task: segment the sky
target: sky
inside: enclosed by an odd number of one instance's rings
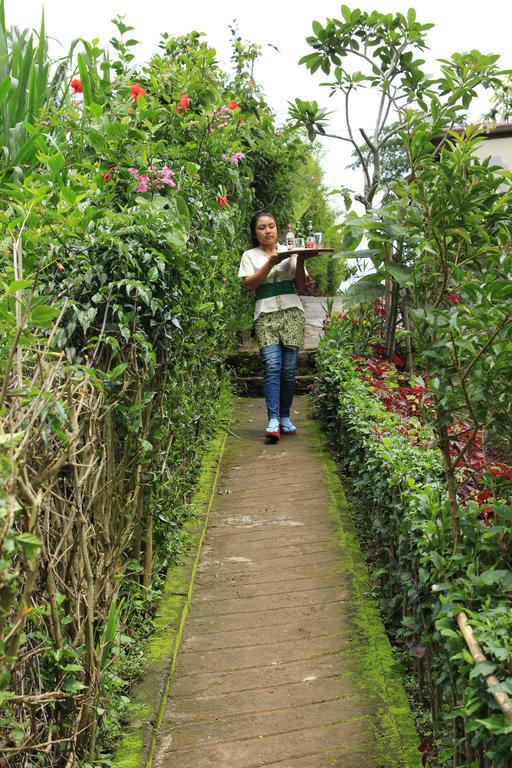
[[[99,38],[101,44],[106,44],[113,31],[111,19],[120,13],[135,29],[133,36],[141,42],[135,52],[139,61],[147,60],[155,50],[162,32],[177,35],[196,30],[205,33],[210,44],[217,49],[220,61],[229,65],[229,26],[236,18],[241,36],[261,45],[264,52],[256,68],[256,79],[263,88],[268,102],[280,120],[286,119],[288,103],[297,97],[308,100],[314,99],[330,110],[337,105],[328,96],[328,89],[320,86],[325,75],[312,76],[305,67],[298,64],[299,58],[310,51],[305,39],[311,32],[311,23],[315,18],[324,24],[326,18],[341,18],[341,3],[336,0],[316,0],[310,3],[301,3],[296,0],[259,0],[251,2],[240,0],[88,0],[77,4],[66,0],[45,0],[44,5],[47,34],[54,39],[54,52],[65,51],[72,40],[78,37]],[[502,66],[512,69],[512,3],[508,0],[488,0],[484,3],[435,0],[403,3],[396,0],[373,0],[368,4],[348,2],[349,7],[386,12],[406,11],[411,5],[416,9],[418,21],[436,24],[428,34],[427,71],[435,73],[439,67],[434,60],[473,49],[500,54]],[[345,167],[351,158],[347,143],[323,138],[324,153],[323,162],[327,186],[334,188],[344,185],[357,189],[361,186],[359,173],[347,171]],[[42,6],[41,0],[5,0],[7,24],[22,27],[38,27]],[[372,99],[359,98],[354,115],[354,126],[364,128],[374,123]],[[343,130],[340,117],[334,114],[331,127],[334,133]],[[485,98],[475,110],[475,117],[486,110]]]

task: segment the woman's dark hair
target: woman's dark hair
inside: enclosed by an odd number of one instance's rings
[[[253,215],[250,221],[250,234],[251,240],[253,247],[257,247],[260,244],[256,236],[256,226],[259,219],[264,216],[267,216],[273,219],[277,226],[277,222],[275,216],[271,212],[265,211],[260,211]]]

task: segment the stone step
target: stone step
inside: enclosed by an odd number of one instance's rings
[[[231,382],[234,386],[237,395],[243,397],[261,397],[263,393],[263,376],[240,376],[236,375],[231,377]],[[295,394],[310,394],[315,380],[315,374],[304,374],[296,376]]]

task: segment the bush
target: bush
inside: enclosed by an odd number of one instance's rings
[[[363,526],[370,531],[372,565],[381,587],[382,609],[391,632],[399,642],[407,645],[419,677],[419,687],[429,697],[436,743],[442,763],[479,764],[485,754],[495,768],[510,767],[512,728],[497,705],[484,679],[492,671],[500,681],[499,690],[512,694],[510,593],[512,582],[509,542],[512,508],[505,502],[511,487],[501,486],[490,517],[476,498],[461,504],[462,545],[454,552],[443,463],[428,421],[422,396],[407,396],[415,402],[414,414],[405,416],[385,407],[390,392],[399,395],[399,381],[391,365],[382,373],[387,393],[379,396],[370,383],[376,363],[368,358],[350,357],[346,344],[349,320],[332,318],[317,355],[319,409],[338,448],[342,465],[349,476],[359,499]],[[488,660],[475,666],[457,626],[456,617],[464,610]],[[447,720],[453,723],[453,741],[444,726]]]

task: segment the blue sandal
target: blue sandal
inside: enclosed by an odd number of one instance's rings
[[[285,435],[294,435],[297,433],[297,429],[295,425],[294,424],[290,422],[288,425],[280,424],[280,429],[282,434]]]

